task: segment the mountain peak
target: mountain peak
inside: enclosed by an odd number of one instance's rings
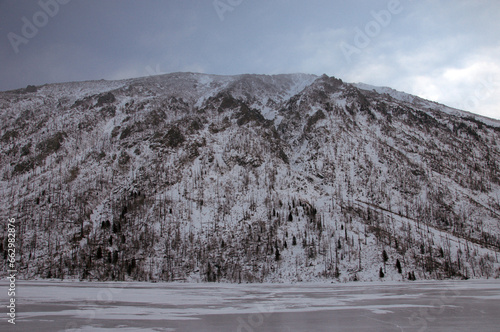
[[[250,74],[230,76],[190,73],[171,74],[115,81],[96,81],[43,85],[33,90],[0,92],[1,200],[0,212],[19,220],[19,270],[24,278],[74,278],[96,280],[226,281],[231,282],[395,280],[499,277],[500,267],[495,257],[500,249],[500,126],[497,121],[480,117],[388,88],[346,83],[335,77],[300,74],[264,75]]]

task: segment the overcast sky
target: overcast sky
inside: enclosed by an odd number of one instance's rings
[[[37,1],[0,0],[0,91],[47,83],[99,79],[119,79],[182,71],[222,74],[260,73],[269,74],[302,72],[339,77],[345,81],[387,86],[455,107],[500,119],[500,0],[353,0],[139,0],[45,0]]]

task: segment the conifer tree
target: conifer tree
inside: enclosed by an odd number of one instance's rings
[[[397,259],[396,264],[396,268],[398,272],[399,273],[401,274],[402,273],[402,269],[401,264],[399,260],[400,259]]]

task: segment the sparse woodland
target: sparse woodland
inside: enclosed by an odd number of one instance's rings
[[[361,89],[335,78],[300,75],[246,75],[230,77],[185,73],[114,82],[103,81],[60,84],[0,93],[0,145],[3,156],[0,163],[2,228],[0,250],[5,265],[7,256],[6,218],[17,218],[17,266],[23,278],[54,278],[63,279],[216,282],[407,280],[459,278],[496,278],[500,277],[500,122],[474,117],[416,97],[410,103],[389,95]]]

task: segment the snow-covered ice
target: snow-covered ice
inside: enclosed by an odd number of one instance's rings
[[[410,283],[357,283],[335,284],[322,283],[294,284],[194,284],[172,283],[130,283],[108,282],[103,283],[40,281],[18,282],[17,319],[13,331],[113,331],[117,330],[130,331],[138,330],[147,331],[357,331],[367,330],[372,331],[471,331],[494,331],[499,327],[498,305],[500,297],[500,283],[496,280],[477,281],[416,282]],[[6,292],[2,292],[1,302],[6,304]],[[7,284],[2,281],[0,287],[7,289]],[[7,324],[6,320],[1,323],[3,327]]]

